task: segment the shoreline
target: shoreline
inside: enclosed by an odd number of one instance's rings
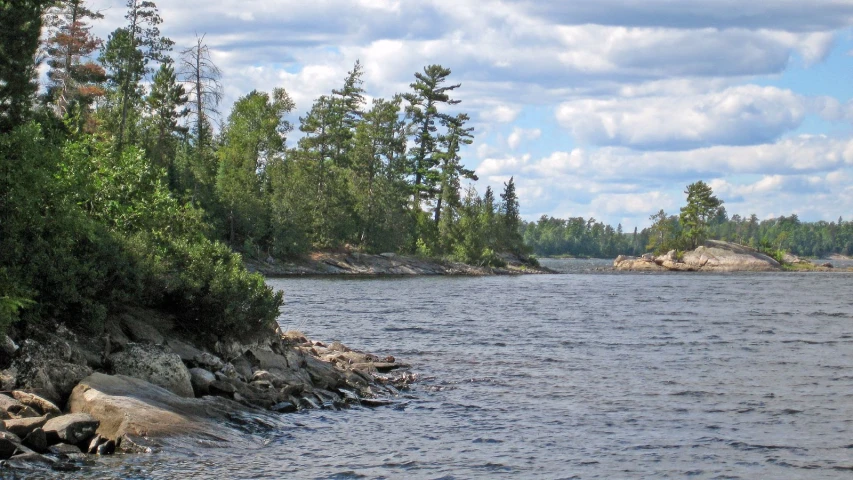
[[[166,449],[194,450],[200,441],[225,449],[242,441],[234,422],[264,427],[263,420],[252,419],[262,412],[288,413],[312,409],[340,410],[356,406],[371,408],[389,405],[418,378],[409,365],[389,356],[381,356],[353,349],[336,341],[330,344],[308,339],[299,332],[261,331],[241,340],[221,339],[209,335],[190,338],[191,333],[179,331],[168,315],[153,310],[132,309],[108,320],[102,337],[57,326],[30,326],[9,336],[0,336],[0,356],[2,360],[0,402],[0,469],[49,475],[50,471],[72,471],[84,469],[90,455],[121,453],[151,453]]]
[[[641,258],[621,255],[614,259],[612,267],[614,271],[675,272],[839,272],[851,272],[853,268],[835,268],[831,263],[827,262],[820,265],[788,253],[774,258],[752,247],[716,240],[708,240],[694,250],[683,252],[672,250],[663,255],[644,254]]]
[[[390,253],[376,254],[367,254],[356,252],[315,252],[299,259],[279,260],[269,258],[265,261],[245,258],[244,263],[249,271],[258,273],[270,278],[278,278],[312,276],[406,276],[429,275],[464,276],[549,274],[559,273],[547,268],[535,265],[530,258],[507,254],[501,255],[501,259],[507,264],[503,267],[474,266],[458,262],[452,262],[439,259],[427,259],[414,256]]]

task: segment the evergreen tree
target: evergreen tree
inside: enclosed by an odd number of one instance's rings
[[[396,217],[405,201],[406,194],[405,181],[400,164],[405,151],[405,135],[403,122],[399,119],[400,97],[396,97],[390,101],[379,99],[374,100],[371,110],[364,114],[356,129],[352,165],[354,174],[356,211],[361,222],[359,229],[359,243],[370,249],[380,248],[388,245],[388,241],[394,230],[400,228],[400,224],[395,222],[387,222],[388,216]]]
[[[334,111],[333,118],[334,122],[330,138],[333,164],[339,167],[348,166],[350,157],[349,153],[353,147],[352,143],[357,125],[364,114],[363,107],[365,102],[362,76],[363,72],[360,62],[356,61],[352,70],[348,74],[341,89],[332,91],[332,100],[331,105]]]
[[[501,248],[517,254],[522,253],[523,247],[523,239],[520,232],[521,223],[519,202],[515,190],[514,179],[512,176],[509,181],[504,184],[504,191],[501,195],[501,200],[500,212],[502,216],[502,223]]]
[[[46,15],[49,36],[46,41],[45,49],[47,57],[48,75],[47,97],[54,106],[60,116],[67,115],[70,105],[78,104],[82,114],[86,113],[92,101],[105,93],[102,84],[106,79],[105,69],[90,58],[101,46],[101,40],[92,34],[88,21],[102,19],[104,15],[88,8],[82,0],[58,0],[48,11]]]
[[[136,132],[144,91],[142,80],[153,71],[149,65],[152,62],[159,63],[165,61],[167,52],[171,50],[173,43],[170,39],[161,36],[158,26],[163,23],[155,3],[150,1],[136,0],[127,0],[127,26],[115,30],[109,37],[101,55],[101,61],[106,68],[111,87],[108,122],[109,128],[115,137],[116,152],[121,152],[125,144],[136,141]]]
[[[177,182],[174,161],[177,151],[178,135],[186,133],[186,128],[179,125],[180,119],[188,114],[186,107],[187,97],[183,86],[177,83],[175,72],[171,62],[164,62],[154,77],[150,93],[145,100],[148,110],[148,128],[146,146],[149,156],[155,165],[166,170],[170,181],[170,185],[174,188]]]
[[[294,108],[294,103],[283,88],[275,88],[271,95],[263,92],[253,91],[235,103],[222,134],[222,145],[218,151],[219,165],[217,188],[222,203],[227,210],[228,239],[232,247],[239,246],[238,239],[256,243],[262,241],[268,234],[264,193],[266,181],[265,170],[268,164],[284,153],[286,134],[293,128],[284,117]]]
[[[677,217],[667,215],[662,208],[657,214],[650,216],[650,219],[653,223],[650,228],[649,241],[647,249],[656,253],[662,253],[672,249],[678,248],[678,234],[679,230]]]
[[[443,86],[452,71],[439,65],[424,66],[423,73],[415,73],[416,81],[410,85],[414,92],[404,94],[403,98],[409,103],[406,110],[414,137],[413,142],[415,146],[411,151],[410,166],[413,178],[413,210],[420,211],[422,201],[431,199],[436,192],[436,187],[440,182],[440,176],[437,170],[439,164],[438,149],[440,141],[440,135],[438,131],[438,123],[451,118],[447,114],[439,111],[441,105],[454,105],[460,102],[450,98],[450,93],[461,85],[459,84]]]
[[[25,121],[30,112],[34,95],[37,89],[35,56],[42,26],[42,9],[48,2],[44,0],[0,0],[0,133],[8,132]]]
[[[713,193],[712,188],[702,181],[689,184],[685,192],[687,196],[687,205],[682,207],[679,219],[682,229],[682,234],[688,247],[692,249],[696,247],[707,238],[709,221],[719,214],[722,203]]]
[[[447,133],[441,137],[441,145],[445,148],[437,155],[439,162],[440,176],[441,180],[437,198],[434,216],[436,224],[440,224],[442,213],[442,202],[446,202],[452,209],[459,205],[451,202],[460,198],[460,177],[474,180],[478,179],[474,171],[464,168],[461,163],[459,152],[462,146],[469,145],[473,142],[473,127],[464,127],[469,119],[467,114],[462,113],[452,117],[442,119],[442,123],[446,128]]]

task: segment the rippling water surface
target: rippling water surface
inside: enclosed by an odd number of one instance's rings
[[[271,279],[270,284],[287,292],[281,324],[325,341],[340,340],[353,347],[395,357],[412,364],[424,379],[394,408],[307,412],[276,417],[274,430],[247,433],[247,445],[233,450],[199,450],[193,455],[172,453],[110,460],[121,475],[138,477],[303,478],[686,478],[840,478],[853,473],[853,274],[615,274],[598,271],[610,262],[565,260],[548,263],[566,275],[468,278],[428,277],[376,279]]]

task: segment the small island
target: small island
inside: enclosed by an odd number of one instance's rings
[[[790,254],[783,255],[781,261],[750,247],[717,240],[706,240],[704,244],[689,252],[679,252],[673,250],[661,255],[646,254],[640,257],[618,256],[613,263],[613,269],[621,271],[673,271],[734,272],[742,271],[757,272],[790,270],[799,271],[824,271],[843,270],[834,268],[831,263],[817,265]]]

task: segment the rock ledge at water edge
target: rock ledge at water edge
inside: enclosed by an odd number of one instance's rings
[[[627,271],[692,271],[715,272],[734,272],[743,271],[756,272],[781,270],[781,265],[774,259],[752,248],[731,243],[713,240],[708,240],[701,246],[692,251],[685,252],[682,258],[678,259],[675,250],[656,257],[650,254],[639,257],[620,256],[615,259],[613,264],[614,270]]]

